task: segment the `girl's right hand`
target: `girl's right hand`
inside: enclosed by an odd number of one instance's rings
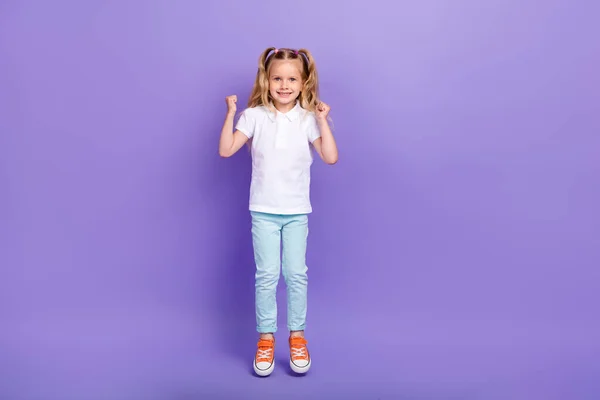
[[[226,97],[226,102],[228,109],[228,113],[232,114],[236,114],[235,113],[237,109],[236,103],[237,101],[237,96],[235,95],[231,95]]]

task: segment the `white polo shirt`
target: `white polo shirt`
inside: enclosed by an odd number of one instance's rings
[[[303,214],[312,212],[310,197],[310,170],[313,160],[310,144],[320,137],[320,134],[314,113],[304,110],[297,102],[294,108],[286,113],[274,112],[263,106],[248,108],[241,115],[235,128],[251,139],[252,169],[252,176],[250,190],[249,209],[253,211],[276,214]]]

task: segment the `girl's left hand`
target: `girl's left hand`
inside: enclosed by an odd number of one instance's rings
[[[316,117],[319,119],[326,120],[327,117],[330,110],[330,106],[323,102],[321,102],[317,105],[316,110]]]

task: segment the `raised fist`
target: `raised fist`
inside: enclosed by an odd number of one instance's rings
[[[237,96],[235,95],[231,95],[226,97],[226,103],[228,108],[228,112],[234,114],[236,114],[235,113],[237,109],[236,102],[237,104]]]
[[[315,113],[317,118],[325,120],[327,117],[330,110],[330,106],[323,102],[321,102],[317,105],[316,109],[316,113]]]

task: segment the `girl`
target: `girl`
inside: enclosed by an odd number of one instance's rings
[[[220,137],[219,154],[223,157],[231,157],[249,140],[252,158],[252,173],[249,204],[252,222],[252,236],[256,268],[255,279],[255,306],[257,330],[260,334],[254,360],[254,369],[258,376],[270,376],[274,367],[274,334],[277,330],[276,290],[280,271],[280,247],[283,243],[283,254],[281,266],[286,284],[288,309],[287,327],[289,331],[290,367],[297,373],[306,373],[312,364],[304,334],[307,305],[307,267],[305,261],[308,230],[308,214],[312,212],[309,189],[310,185],[310,168],[313,161],[310,145],[326,164],[335,164],[338,159],[337,146],[328,123],[329,106],[318,99],[318,75],[313,57],[308,50],[280,49],[269,47],[261,54],[253,89],[248,104],[232,132],[237,99],[235,95],[225,98],[228,109]]]

